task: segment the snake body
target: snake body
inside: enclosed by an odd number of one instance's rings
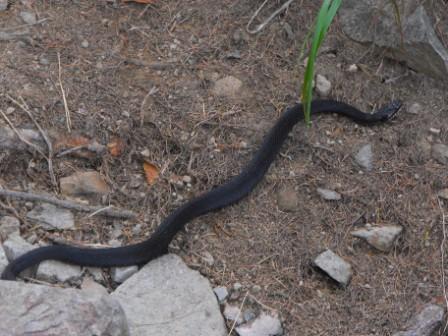
[[[56,245],[41,247],[26,253],[11,262],[3,272],[1,278],[7,280],[14,280],[23,270],[36,265],[45,260],[54,260],[82,266],[99,267],[110,267],[136,265],[142,265],[166,253],[169,245],[176,234],[190,221],[202,215],[222,208],[237,202],[250,193],[263,177],[279,152],[282,145],[295,124],[303,119],[303,107],[300,103],[286,110],[272,127],[252,159],[239,175],[235,176],[225,183],[187,202],[174,211],[163,221],[149,238],[139,243],[122,247],[110,248],[83,248],[66,245]],[[402,103],[394,101],[372,114],[365,113],[348,104],[332,100],[314,100],[311,105],[311,114],[326,113],[335,113],[349,118],[358,123],[369,125],[389,120],[399,109]]]

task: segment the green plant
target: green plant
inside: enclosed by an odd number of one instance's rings
[[[314,29],[314,34],[305,72],[301,95],[304,108],[305,119],[306,125],[310,124],[311,105],[312,95],[312,84],[314,76],[314,66],[318,51],[321,44],[335,15],[341,4],[342,0],[324,0],[317,17]]]

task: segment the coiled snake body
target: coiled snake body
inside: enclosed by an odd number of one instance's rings
[[[282,145],[295,124],[303,119],[303,106],[299,104],[286,110],[269,132],[253,158],[240,174],[232,178],[228,182],[189,201],[170,214],[147,240],[133,245],[114,248],[82,248],[65,245],[57,245],[41,247],[24,254],[11,262],[2,273],[1,279],[13,280],[24,270],[45,260],[56,260],[81,266],[102,267],[141,265],[166,253],[169,245],[175,235],[191,220],[209,212],[217,210],[239,201],[252,191],[265,174],[278,153]],[[364,113],[354,107],[344,103],[331,100],[317,100],[312,102],[311,108],[312,114],[323,113],[336,113],[349,118],[356,122],[369,125],[389,120],[399,109],[402,103],[395,101],[372,114]]]

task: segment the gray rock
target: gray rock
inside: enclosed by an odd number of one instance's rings
[[[30,24],[31,25],[36,23],[37,22],[37,18],[35,13],[24,11],[23,11],[19,13],[19,14],[22,19],[26,24]]]
[[[410,105],[407,110],[409,113],[417,115],[422,114],[423,110],[423,108],[421,104],[417,102],[415,102]]]
[[[292,212],[297,210],[299,202],[299,199],[296,191],[291,187],[286,187],[281,189],[280,189],[277,194],[277,204],[280,210]]]
[[[88,48],[89,46],[89,42],[87,40],[83,40],[81,43],[82,48]]]
[[[52,204],[44,203],[38,205],[32,210],[28,212],[26,216],[28,220],[40,225],[43,228],[47,230],[58,230],[73,229],[75,228],[74,217],[73,213],[66,209],[59,208]]]
[[[441,43],[433,29],[433,25],[424,7],[415,0],[406,1],[400,6],[401,30],[398,26],[394,10],[393,3],[387,0],[344,0],[339,11],[343,30],[350,38],[363,43],[373,43],[377,46],[382,48],[392,57],[400,61],[404,61],[412,68],[437,78],[446,79],[448,74],[448,52]]]
[[[246,324],[240,326],[235,329],[239,336],[278,336],[283,335],[283,329],[279,317],[276,315],[272,315],[262,312],[259,317],[254,320],[250,323]]]
[[[244,322],[243,318],[243,314],[241,312],[239,307],[234,305],[225,304],[224,311],[223,313],[225,318],[229,321],[235,322],[236,320],[236,325],[240,325]]]
[[[332,87],[331,82],[325,77],[319,74],[317,74],[316,77],[315,88],[316,86],[316,91],[320,96],[325,98],[326,97],[329,95]]]
[[[2,273],[5,268],[8,264],[8,258],[6,256],[5,252],[1,243],[0,244],[0,274]]]
[[[255,319],[256,317],[256,316],[255,312],[251,309],[246,309],[243,314],[243,318],[245,322],[249,322]]]
[[[402,231],[404,229],[400,226],[396,226],[392,225],[390,226],[372,227],[368,227],[358,230],[350,232],[352,236],[364,239],[371,245],[377,249],[384,252],[388,252],[392,247],[394,242]]]
[[[229,295],[229,293],[226,287],[222,286],[218,287],[215,287],[213,290],[217,298],[219,303],[221,304],[225,302]]]
[[[317,188],[317,191],[320,196],[325,200],[335,201],[341,199],[341,195],[335,191],[327,189],[319,188]]]
[[[212,90],[213,95],[217,96],[226,97],[234,97],[238,96],[241,92],[240,92],[243,85],[243,82],[239,79],[235,77],[231,76],[227,76],[223,78],[216,81]]]
[[[177,255],[165,255],[157,259],[153,260],[116,289],[111,295],[120,302],[127,316],[131,334],[135,336],[172,336],[176,335],[183,336],[227,336],[227,331],[217,301],[208,281],[196,271],[189,269]]]
[[[101,336],[130,336],[125,315],[118,302],[108,296],[98,296],[75,289],[70,288],[66,289],[31,284],[27,284],[11,281],[0,281],[0,314],[1,318],[0,335],[16,336],[31,335],[39,335],[54,336],[65,335],[90,336],[94,335]]]
[[[8,7],[8,0],[0,0],[0,11],[5,11]]]
[[[19,139],[14,131],[8,127],[0,127],[0,149],[8,149],[20,151],[24,151],[29,149],[29,146]],[[33,130],[25,129],[17,129],[18,132],[22,138],[29,142],[33,144],[43,151],[45,150],[44,143],[43,139],[39,133]]]
[[[434,144],[432,147],[431,154],[432,156],[438,163],[446,165],[448,164],[448,146],[443,144]]]
[[[437,196],[443,199],[448,200],[448,188],[446,188],[441,190],[440,190],[437,195],[439,195]]]
[[[371,171],[373,168],[373,155],[372,148],[371,144],[367,144],[363,146],[362,146],[356,154],[355,156],[355,160],[358,164],[359,165],[368,171]]]
[[[74,282],[80,279],[82,275],[81,268],[80,266],[73,265],[51,260],[42,262],[38,267],[36,277],[41,280],[49,282],[57,281],[62,282]]]
[[[138,271],[138,267],[136,266],[130,266],[126,267],[114,267],[112,270],[112,278],[114,282],[118,283],[122,283]]]
[[[0,220],[0,236],[2,240],[6,240],[9,236],[9,235],[14,234],[14,233],[19,234],[20,226],[20,221],[15,217],[7,216],[3,216]]]
[[[407,324],[406,330],[395,333],[393,336],[429,336],[433,335],[436,330],[440,327],[444,319],[445,309],[437,305],[432,304],[428,304],[415,316],[410,320]]]
[[[10,262],[15,259],[27,252],[32,251],[35,247],[30,244],[17,234],[11,234],[7,240],[3,242],[3,248],[7,258]],[[21,275],[27,277],[33,276],[36,270],[36,266],[21,273]]]
[[[108,293],[107,289],[90,277],[86,276],[83,280],[81,284],[81,289],[85,292],[90,293],[90,294],[99,296],[108,295]]]
[[[350,281],[352,274],[352,270],[351,265],[330,250],[326,250],[314,259],[314,264],[343,286],[347,286]]]

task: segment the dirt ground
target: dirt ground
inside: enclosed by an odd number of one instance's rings
[[[44,129],[66,133],[66,120],[58,76],[58,52],[61,56],[61,77],[71,115],[73,132],[106,144],[116,137],[124,141],[126,151],[119,157],[108,155],[96,160],[78,159],[66,156],[54,160],[56,178],[91,169],[101,172],[114,191],[105,202],[138,212],[138,219],[125,222],[97,217],[87,219],[80,215],[74,232],[48,233],[33,226],[24,219],[27,210],[19,200],[10,203],[21,216],[23,237],[35,235],[46,241],[62,236],[75,242],[108,244],[116,227],[122,230],[121,243],[126,244],[144,239],[169,213],[185,200],[222,183],[240,171],[280,113],[296,101],[304,68],[299,56],[302,44],[318,8],[316,1],[295,1],[289,9],[256,35],[244,34],[246,24],[262,1],[157,1],[151,6],[105,1],[68,1],[16,1],[8,11],[0,12],[0,31],[23,24],[18,13],[25,10],[35,12],[44,22],[30,27],[30,34],[22,38],[0,43],[0,90],[14,97],[23,97]],[[447,167],[434,161],[421,143],[448,143],[448,100],[447,87],[386,58],[373,48],[356,44],[343,36],[337,19],[318,59],[317,70],[333,83],[332,96],[369,112],[393,99],[401,99],[406,105],[392,122],[372,127],[361,127],[346,119],[330,116],[315,117],[312,127],[297,126],[263,182],[248,198],[238,204],[195,220],[173,241],[172,250],[216,285],[230,287],[238,281],[247,290],[260,285],[261,291],[253,294],[257,301],[281,313],[286,335],[389,335],[399,330],[412,315],[427,302],[443,302],[443,272],[448,275],[441,253],[443,238],[442,214],[448,214],[448,201],[438,201],[437,192],[448,187]],[[1,155],[0,167],[1,185],[9,189],[57,193],[51,186],[46,160],[25,152]],[[390,253],[380,253],[350,236],[350,231],[366,223],[403,225],[404,232]],[[347,289],[339,288],[311,266],[312,259],[328,247],[353,265],[354,275]],[[211,92],[213,81],[229,75],[243,80],[243,90],[235,97],[218,97]],[[361,173],[352,156],[366,142],[373,145],[375,170]],[[277,205],[277,193],[292,185],[300,200],[294,212],[282,212]],[[161,169],[161,176],[153,186],[143,182],[142,153],[146,149],[149,153],[148,160]],[[326,202],[315,192],[318,187],[334,189],[344,196],[340,202]],[[24,113],[18,109],[9,116],[16,127],[34,127]],[[192,177],[191,188],[181,188],[172,182],[173,176]],[[448,45],[448,31],[442,17],[437,28],[444,43]],[[421,114],[411,114],[406,108],[415,103],[422,105]],[[2,97],[0,109],[5,111],[12,103]],[[350,64],[359,64],[360,70],[354,73],[346,71]],[[0,214],[11,214],[10,209],[1,207]],[[240,52],[240,58],[228,57],[236,51]],[[253,298],[245,304],[257,306]],[[438,9],[448,11],[440,1]],[[143,230],[134,230],[139,223]]]

